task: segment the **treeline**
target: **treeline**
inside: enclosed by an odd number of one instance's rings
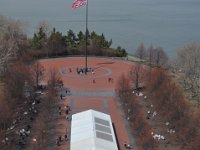
[[[31,43],[31,49],[29,52],[32,56],[37,57],[53,57],[57,56],[76,55],[83,55],[85,54],[86,44],[86,34],[81,31],[76,34],[71,30],[68,31],[66,35],[64,35],[60,32],[53,28],[53,30],[48,33],[47,32],[45,25],[42,25],[34,35],[32,39],[30,39]],[[87,41],[88,55],[102,56],[123,57],[127,56],[127,54],[126,50],[120,47],[120,46],[115,49],[111,48],[112,42],[112,40],[107,40],[104,35],[103,33],[100,35],[93,31],[91,33],[87,30],[87,34],[88,36]]]
[[[175,131],[175,135],[174,140],[179,142],[180,144],[181,142],[181,149],[184,150],[198,150],[199,148],[200,131],[199,129],[200,125],[198,117],[200,113],[200,111],[191,106],[188,102],[184,96],[183,92],[176,84],[176,83],[171,80],[170,80],[169,76],[164,70],[160,69],[156,68],[158,69],[154,69],[151,73],[151,78],[147,84],[148,86],[148,92],[150,96],[150,98],[156,110],[162,117],[166,122],[169,122],[169,128],[173,129]]]
[[[165,66],[165,68],[168,64],[169,58],[167,54],[162,47],[155,47],[152,45],[148,46],[150,47],[145,47],[145,46],[142,42],[136,50],[134,54],[134,56],[140,59],[141,61],[146,62],[149,64],[147,65],[154,66]]]
[[[136,65],[130,70],[129,76],[121,76],[118,82],[118,86],[116,90],[118,95],[120,99],[126,115],[128,121],[129,121],[133,134],[136,135],[136,141],[138,149],[145,150],[143,149],[148,149],[152,150],[159,149],[159,143],[155,140],[151,134],[153,128],[149,124],[146,117],[146,112],[142,112],[140,104],[141,100],[139,96],[135,96],[132,92],[134,91],[139,93],[142,89],[134,84],[137,82],[140,83],[145,83],[145,87],[144,91],[148,98],[147,101],[150,102],[154,109],[157,113],[162,119],[164,126],[167,122],[165,132],[168,132],[163,136],[170,138],[170,143],[174,143],[179,144],[180,149],[185,150],[199,150],[200,130],[200,124],[199,120],[200,110],[192,106],[187,100],[184,95],[183,91],[170,77],[170,76],[166,70],[160,67],[149,68],[147,67],[142,67],[140,64]],[[141,69],[137,69],[139,65]],[[146,76],[143,75],[146,74]],[[169,130],[169,132],[166,131]]]
[[[71,30],[68,31],[66,35],[64,35],[58,31],[54,27],[51,31],[46,23],[41,23],[34,34],[33,38],[28,38],[24,31],[24,27],[23,23],[18,20],[14,20],[0,15],[0,23],[1,21],[0,28],[0,77],[6,69],[8,63],[15,60],[20,57],[26,57],[27,61],[30,61],[36,58],[53,57],[73,55],[85,55],[86,43],[86,39],[85,34],[81,30],[77,35]],[[87,38],[88,51],[88,55],[98,56],[119,57],[123,57],[127,56],[127,51],[119,46],[116,48],[111,48],[112,40],[107,40],[102,32],[100,35],[93,31],[91,33],[87,30],[88,40]]]
[[[58,74],[58,71],[53,68],[52,69],[45,71],[49,74],[45,77],[48,81],[48,84],[44,86],[40,85],[40,82],[44,79],[44,68],[39,62],[34,62],[30,63],[19,57],[17,62],[10,64],[9,63],[6,69],[5,74],[1,81],[2,83],[0,99],[0,145],[2,149],[19,149],[23,148],[28,145],[29,142],[32,143],[31,138],[28,138],[30,132],[33,128],[37,129],[34,136],[38,141],[38,148],[44,146],[47,142],[48,133],[46,132],[48,125],[49,120],[52,116],[51,114],[51,110],[55,101],[56,91],[55,87],[62,83]],[[40,97],[37,91],[47,93],[47,95]],[[18,132],[22,129],[27,130],[27,134],[24,133],[23,135]],[[45,108],[40,109],[41,106]]]
[[[31,138],[26,138],[28,137],[33,126],[32,124],[36,124],[38,129],[37,136],[39,141],[41,134],[46,135],[46,133],[41,133],[47,125],[48,119],[51,116],[49,108],[53,102],[56,94],[54,87],[58,84],[62,82],[59,78],[57,71],[55,69],[51,68],[48,73],[48,76],[45,77],[48,81],[48,85],[42,88],[39,86],[40,82],[44,79],[44,68],[40,63],[33,61],[33,59],[27,55],[27,51],[29,51],[30,46],[30,42],[27,40],[26,35],[23,31],[21,23],[17,21],[0,16],[0,73],[1,77],[0,108],[0,145],[1,149],[22,149],[22,147],[26,146]],[[43,90],[48,93],[47,97],[41,101],[36,91],[39,90]],[[42,110],[43,114],[42,117],[37,118],[38,115],[41,116],[39,108],[40,107],[39,103],[44,103],[46,109]]]
[[[173,63],[173,73],[180,75],[178,77],[183,88],[187,94],[189,99],[192,100],[193,104],[197,104],[198,108],[200,105],[200,58],[200,44],[194,43],[192,43],[187,45],[182,48],[177,50],[177,56]]]
[[[140,106],[138,97],[134,96],[133,92],[132,94],[133,88],[133,87],[131,83],[134,82],[132,77],[132,79],[131,80],[129,75],[127,76],[123,75],[119,78],[116,90],[117,94],[119,97],[125,113],[126,117],[129,122],[130,127],[133,135],[135,136],[137,149],[142,150],[146,150],[146,149],[150,150],[154,150],[158,149],[158,143],[152,138],[151,131],[151,127],[146,120],[144,112],[141,111],[141,106]]]

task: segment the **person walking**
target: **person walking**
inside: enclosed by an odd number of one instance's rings
[[[93,79],[93,83],[96,83],[95,79]]]

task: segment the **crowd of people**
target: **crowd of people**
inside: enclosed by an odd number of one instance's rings
[[[78,75],[85,73],[86,74],[88,72],[92,72],[93,75],[94,73],[94,69],[90,68],[78,68],[77,66],[76,71]],[[70,67],[70,69],[71,69],[71,68]]]
[[[40,99],[37,94],[37,96],[32,98],[27,98],[22,106],[22,107],[16,109],[15,115],[14,115],[12,123],[11,123],[9,128],[7,128],[7,134],[5,137],[5,138],[0,137],[2,140],[1,141],[3,145],[16,145],[20,147],[20,148],[24,148],[27,143],[27,140],[30,135],[31,131],[31,122],[29,122],[29,120],[32,121],[34,120],[38,113],[38,109],[37,106],[40,102]],[[9,133],[14,133],[11,137],[9,134]]]

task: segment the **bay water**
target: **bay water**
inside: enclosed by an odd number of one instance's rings
[[[91,32],[93,30],[99,34],[103,33],[107,39],[112,39],[113,43],[112,47],[116,47],[119,45],[127,50],[130,54],[134,52],[142,41],[147,47],[151,44],[155,46],[161,46],[170,56],[174,56],[176,53],[176,49],[180,48],[189,43],[194,42],[200,42],[200,0],[88,0],[89,11],[88,14],[88,28]],[[73,0],[0,0],[0,15],[8,16],[8,17],[24,21],[28,25],[26,30],[28,35],[32,36],[38,24],[44,21],[48,23],[49,25],[66,34],[69,29],[72,29],[77,34],[80,30],[85,31],[86,7],[82,6],[81,8],[73,10],[71,7]]]

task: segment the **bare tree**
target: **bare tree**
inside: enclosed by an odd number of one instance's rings
[[[12,118],[12,114],[13,112],[11,108],[8,106],[10,105],[8,101],[6,99],[5,95],[2,94],[0,97],[1,101],[0,99],[0,136],[2,137],[4,136],[1,136],[1,130],[5,130],[7,129],[9,124],[10,124]]]
[[[149,59],[149,64],[151,67],[152,63],[152,59],[153,53],[152,55],[153,51],[153,48],[154,50],[153,45],[150,45],[150,46],[147,50],[148,55]]]
[[[12,39],[6,40],[1,36],[0,37],[0,66],[3,67],[8,60],[14,55],[14,49],[12,49],[16,46],[15,45],[14,41],[10,40]]]
[[[168,57],[164,50],[160,47],[158,47],[154,49],[152,55],[153,53],[153,59],[154,63],[158,66],[163,66],[167,65],[168,61]]]
[[[59,74],[58,70],[54,67],[52,68],[50,68],[48,74],[48,84],[49,88],[55,88],[59,83],[60,85],[61,80],[62,81]]]
[[[39,82],[44,78],[44,74],[45,68],[37,61],[31,66],[31,70],[32,74],[35,84],[35,85],[38,89]]]
[[[116,91],[121,100],[124,104],[127,104],[128,101],[130,96],[131,90],[130,81],[123,73],[118,80],[117,85]]]
[[[49,73],[48,82],[48,86],[54,88],[56,86],[56,82],[58,74],[57,75],[56,68],[51,68],[50,67],[49,71],[48,75]]]
[[[0,16],[0,69],[4,69],[4,68],[9,60],[17,55],[19,49],[19,45],[26,39],[25,33],[24,35],[22,28],[23,26],[21,22],[19,21],[12,20],[2,16]]]
[[[146,49],[143,43],[141,43],[139,47],[137,49],[135,53],[135,56],[139,58],[140,58],[141,61],[145,58],[146,54]]]
[[[200,74],[200,46],[199,44],[191,43],[193,44],[186,45],[186,46],[182,48],[177,50],[177,61],[181,70],[182,70],[184,74],[183,79],[184,77],[184,82],[187,87],[185,87],[185,89],[189,89],[191,92],[192,93],[190,98],[196,100],[199,107],[200,105],[200,78],[199,80]]]
[[[180,67],[183,69],[187,76],[189,76],[198,77],[200,74],[200,45],[198,44],[193,43],[188,45],[187,45],[183,48],[177,50],[177,58],[179,62]]]
[[[134,87],[134,89],[138,90],[138,89],[142,87],[144,83],[144,69],[141,64],[138,63],[133,66],[132,67],[129,73],[130,77],[131,81],[132,80]]]
[[[4,84],[5,92],[7,99],[12,107],[15,107],[16,104],[23,103],[24,97],[24,87],[26,82],[30,85],[32,85],[32,80],[29,68],[30,67],[26,66],[20,62],[16,62],[16,63],[9,66],[4,79]]]

